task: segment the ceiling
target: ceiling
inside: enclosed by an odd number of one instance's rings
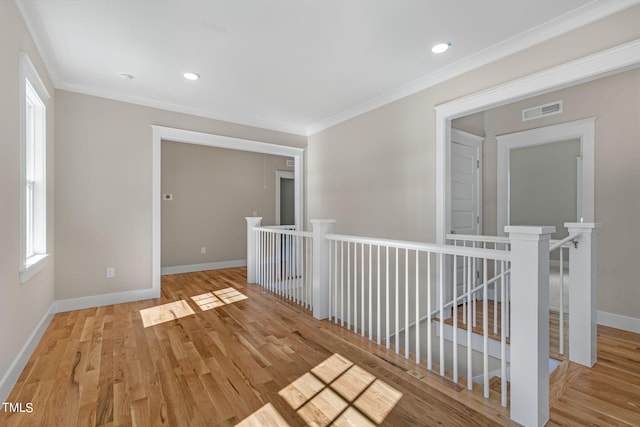
[[[56,88],[303,135],[308,135],[372,109],[637,3],[637,0],[546,0],[524,1],[500,0],[116,0],[16,0],[40,50]],[[429,48],[437,42],[451,42],[452,48],[440,55],[433,54]],[[198,81],[188,81],[182,75],[189,70],[202,76]],[[133,79],[122,80],[120,73],[132,74]]]

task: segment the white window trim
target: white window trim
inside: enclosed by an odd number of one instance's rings
[[[20,282],[24,283],[44,268],[47,264],[48,255],[46,237],[47,208],[46,203],[47,194],[46,181],[46,104],[50,96],[27,54],[21,52],[19,63],[19,95],[20,121],[19,125],[20,131],[20,264],[19,268]],[[40,100],[44,109],[44,119],[41,125],[41,132],[45,138],[45,143],[41,154],[44,159],[44,163],[40,172],[42,176],[43,186],[41,190],[44,194],[44,204],[41,208],[41,215],[43,219],[43,238],[38,253],[27,258],[26,251],[27,246],[26,235],[26,212],[27,182],[26,153],[27,147],[26,118],[27,93],[26,82],[28,81]]]

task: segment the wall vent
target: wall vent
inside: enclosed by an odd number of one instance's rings
[[[562,113],[563,109],[563,105],[562,100],[550,103],[534,107],[522,110],[522,121],[526,121],[548,116]]]
[[[293,160],[288,160],[290,159],[286,160],[286,163],[287,167],[294,167],[295,165],[295,161]]]

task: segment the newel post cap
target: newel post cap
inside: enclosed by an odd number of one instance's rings
[[[566,228],[573,229],[582,229],[586,230],[593,229],[599,229],[602,227],[602,223],[597,223],[575,222],[567,222],[563,224]]]

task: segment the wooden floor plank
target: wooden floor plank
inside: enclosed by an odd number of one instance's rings
[[[57,314],[34,352],[7,401],[33,403],[33,413],[0,413],[1,426],[232,426],[244,421],[246,425],[280,425],[301,426],[311,423],[343,425],[424,425],[469,426],[514,425],[498,401],[486,401],[480,392],[469,393],[465,387],[442,378],[388,350],[327,321],[318,321],[305,309],[246,283],[244,267],[223,270],[162,276],[162,298]],[[601,327],[598,331],[599,361],[592,370],[565,362],[552,377],[550,425],[640,425],[640,388],[640,339],[638,335]],[[214,307],[200,305],[191,297],[219,292],[221,304]],[[182,318],[170,310],[180,307]],[[411,369],[417,377],[407,374]]]

